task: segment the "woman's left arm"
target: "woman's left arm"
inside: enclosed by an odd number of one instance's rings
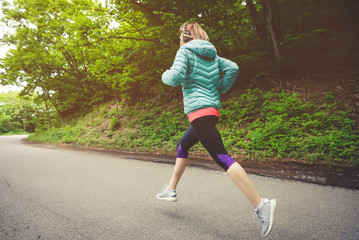
[[[220,57],[219,58],[219,64],[220,72],[224,73],[224,74],[221,80],[221,83],[219,91],[220,91],[220,94],[224,94],[225,93],[231,88],[235,81],[238,74],[239,68],[237,64],[236,63],[224,58]]]
[[[186,50],[184,49],[179,49],[177,52],[174,62],[170,70],[166,70],[162,75],[162,80],[164,84],[175,87],[179,86],[184,80],[186,76],[187,72],[187,57]]]

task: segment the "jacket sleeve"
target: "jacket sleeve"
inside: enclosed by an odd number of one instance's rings
[[[219,64],[220,72],[224,74],[221,80],[219,90],[220,94],[224,94],[225,93],[231,88],[235,81],[238,74],[239,68],[237,64],[236,63],[224,58],[219,57]]]
[[[174,62],[170,70],[166,70],[162,75],[162,80],[164,84],[175,87],[179,86],[184,80],[186,76],[187,72],[187,57],[186,50],[184,49],[179,49],[177,52]]]

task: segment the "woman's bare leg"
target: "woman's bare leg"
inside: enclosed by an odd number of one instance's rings
[[[177,158],[176,161],[172,176],[168,186],[168,189],[176,189],[178,183],[187,165],[187,158]]]
[[[237,162],[233,164],[232,164],[227,171],[227,173],[231,179],[247,198],[254,208],[256,209],[259,205],[261,201],[261,198],[259,194],[254,186],[251,182],[247,174],[243,168]]]

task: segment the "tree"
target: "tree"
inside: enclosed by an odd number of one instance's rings
[[[7,93],[0,93],[0,133],[17,132],[22,131],[33,132],[37,128],[46,128],[51,127],[51,125],[46,127],[46,121],[52,121],[56,123],[56,113],[53,108],[46,108],[45,103],[37,101],[37,96],[31,97],[25,97],[21,98],[18,92],[9,92]]]
[[[254,24],[257,34],[263,44],[266,44],[267,40],[267,36],[265,24],[265,20],[260,18],[258,15],[257,9],[258,8],[254,5],[253,0],[246,0],[246,4],[249,10],[253,24]]]
[[[274,31],[273,24],[272,19],[273,21],[273,17],[272,8],[269,2],[269,0],[264,0],[264,2],[268,10],[268,27],[272,41],[274,51],[275,55],[275,57],[277,60],[281,57],[280,56],[277,44],[276,35]]]
[[[5,15],[2,21],[14,28],[16,32],[7,34],[0,40],[1,44],[11,44],[16,47],[10,50],[6,57],[1,59],[0,68],[5,69],[0,74],[0,84],[16,84],[24,86],[23,95],[37,95],[51,109],[56,109],[59,123],[66,116],[87,111],[97,104],[117,97],[134,101],[140,97],[150,97],[154,95],[163,95],[168,98],[181,93],[176,89],[167,90],[160,81],[162,72],[171,66],[176,52],[179,46],[178,29],[184,21],[198,21],[208,33],[220,56],[233,60],[240,66],[239,79],[234,87],[245,87],[251,80],[272,74],[288,73],[293,74],[328,65],[332,66],[354,64],[359,62],[357,39],[359,38],[359,31],[352,23],[358,21],[359,7],[355,0],[338,1],[334,0],[305,0],[301,1],[289,0],[210,0],[200,1],[140,0],[107,0],[104,6],[93,0],[16,0],[13,7],[4,3],[2,8]],[[275,58],[271,55],[274,48]]]
[[[81,0],[70,2],[65,0],[61,1],[42,1],[36,0],[30,1],[18,0],[14,8],[4,8],[6,22],[13,25],[16,30],[15,34],[6,36],[2,42],[16,45],[16,49],[10,50],[2,65],[6,71],[2,78],[8,83],[25,83],[24,93],[29,94],[39,91],[44,95],[43,99],[50,102],[57,109],[59,117],[63,114],[71,113],[90,106],[93,102],[97,102],[104,99],[103,93],[107,88],[100,85],[88,71],[86,63],[90,61],[85,54],[87,49],[81,45],[87,44],[91,36],[88,32],[96,31],[105,19],[95,18],[97,11],[101,13],[102,9],[89,0]],[[87,15],[94,11],[92,18]]]

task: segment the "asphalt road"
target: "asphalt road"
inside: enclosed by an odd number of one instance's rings
[[[63,149],[58,147],[46,148],[25,144],[20,140],[25,136],[0,136],[0,240],[17,239],[33,240],[38,239],[88,239],[101,240],[124,239],[222,239],[264,239],[260,234],[260,226],[255,219],[250,205],[244,197],[230,180],[225,173],[188,167],[177,190],[180,201],[172,203],[159,201],[154,197],[170,177],[173,166],[169,165],[121,158],[109,154]],[[359,191],[337,188],[249,175],[263,197],[277,198],[278,206],[277,217],[273,231],[266,239],[359,239]]]

